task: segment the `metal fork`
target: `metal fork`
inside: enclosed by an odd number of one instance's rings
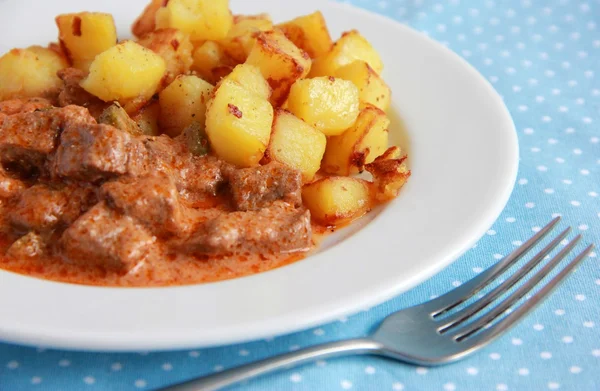
[[[593,249],[595,245],[590,245],[569,262],[560,272],[521,305],[512,310],[513,306],[526,295],[572,251],[581,239],[581,235],[570,241],[549,261],[527,279],[523,279],[552,252],[570,232],[570,227],[564,230],[520,268],[496,287],[469,305],[452,313],[450,311],[463,304],[495,280],[539,243],[561,221],[559,216],[552,221],[510,255],[466,283],[439,297],[428,302],[396,312],[388,316],[370,337],[328,343],[284,354],[162,389],[157,391],[213,391],[280,369],[285,369],[315,360],[354,354],[367,354],[381,356],[407,363],[428,366],[435,366],[459,360],[485,346],[505,332],[547,297]],[[512,287],[522,279],[523,284],[501,300],[487,312],[482,311],[499,298],[507,294]]]

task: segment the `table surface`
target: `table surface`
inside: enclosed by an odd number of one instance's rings
[[[56,351],[0,344],[0,390],[148,390],[279,353],[323,342],[365,335],[389,313],[450,290],[495,262],[557,214],[564,216],[563,225],[571,225],[590,242],[600,243],[600,0],[594,0],[436,0],[352,0],[346,2],[386,15],[425,33],[448,46],[476,67],[500,92],[514,117],[521,147],[520,172],[514,193],[501,217],[473,249],[441,273],[409,292],[379,306],[318,328],[270,340],[212,349],[158,353],[106,354]],[[489,390],[533,390],[552,389],[586,391],[600,389],[600,266],[596,252],[582,266],[551,298],[509,333],[484,350],[457,364],[433,369],[414,367],[370,357],[354,357],[320,362],[250,382],[232,390]]]

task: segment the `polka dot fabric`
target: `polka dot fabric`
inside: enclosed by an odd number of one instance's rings
[[[65,352],[0,344],[0,390],[116,390],[123,391],[148,390],[284,352],[323,342],[364,335],[390,313],[447,291],[476,275],[515,248],[553,216],[560,215],[589,241],[600,243],[600,1],[596,0],[386,0],[351,0],[352,4],[386,15],[425,33],[445,44],[472,64],[491,82],[503,97],[515,120],[521,147],[520,172],[514,193],[502,216],[472,250],[443,272],[409,292],[379,306],[315,329],[291,335],[237,346],[161,353],[104,354]],[[600,264],[597,253],[593,254],[555,295],[509,333],[490,346],[460,363],[440,368],[415,367],[374,358],[360,357],[323,361],[270,376],[233,388],[238,391],[321,390],[444,390],[600,390]]]

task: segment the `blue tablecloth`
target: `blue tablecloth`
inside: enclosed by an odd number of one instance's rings
[[[501,217],[477,246],[444,271],[415,289],[375,308],[315,329],[271,340],[221,348],[149,354],[101,354],[54,351],[0,344],[0,390],[150,390],[154,388],[276,354],[322,342],[364,335],[390,313],[442,293],[471,278],[509,252],[553,215],[559,214],[588,240],[600,244],[600,3],[596,0],[381,0],[354,0],[349,2],[396,19],[426,33],[447,45],[479,69],[503,96],[515,120],[521,147],[520,172],[514,194]],[[561,289],[516,328],[489,347],[460,363],[435,369],[418,368],[368,357],[324,361],[250,382],[234,390],[485,390],[600,390],[600,265],[596,252],[583,265]]]

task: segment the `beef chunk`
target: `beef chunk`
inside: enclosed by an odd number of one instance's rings
[[[227,213],[206,222],[193,235],[184,246],[186,250],[196,254],[222,255],[239,253],[262,252],[281,253],[306,251],[312,247],[312,237],[309,211],[299,210],[286,203],[278,201],[269,207],[256,211]]]
[[[301,196],[302,180],[301,173],[298,171],[276,162],[272,162],[264,166],[236,170],[231,173],[229,178],[231,190],[235,207],[239,210],[246,211],[257,210],[266,206],[277,200],[282,200],[294,206],[298,206],[302,204]]]
[[[92,182],[127,174],[136,175],[144,171],[146,155],[142,144],[127,133],[111,126],[102,124],[77,124],[68,126],[64,131],[52,167],[53,174],[57,176]]]
[[[40,235],[34,232],[30,232],[17,240],[7,249],[6,254],[8,256],[16,259],[31,258],[39,257],[45,255],[47,244]]]
[[[142,226],[138,224],[130,217],[124,216],[113,210],[103,203],[99,203],[73,223],[64,233],[60,240],[60,245],[64,257],[67,261],[78,264],[96,266],[111,270],[126,272],[131,270],[150,258],[156,253],[155,240]]]
[[[71,186],[60,189],[54,189],[45,185],[35,185],[22,192],[15,206],[8,213],[8,218],[11,224],[18,230],[26,232],[31,231],[42,232],[51,230],[55,228],[59,225],[69,225],[94,204],[96,200],[95,192],[91,188],[75,186]]]
[[[16,99],[12,99],[0,102],[0,113],[7,116],[17,114],[26,113],[30,113],[39,110],[50,108],[53,106],[50,101],[46,99],[42,98],[18,98]]]
[[[122,213],[132,217],[144,225],[153,233],[160,236],[166,236],[186,231],[186,227],[176,185],[171,177],[161,172],[157,172],[131,180],[124,180],[105,183],[102,187],[102,192],[107,204]]]
[[[106,107],[107,107],[111,104],[104,102],[95,96],[85,90],[80,86],[80,82],[87,76],[87,73],[77,68],[65,68],[57,72],[58,77],[63,81],[64,85],[58,97],[58,104],[62,107],[70,105],[76,105],[88,108],[92,116],[97,119]]]
[[[21,193],[27,186],[20,180],[10,177],[0,166],[0,199],[9,199],[14,197]]]

